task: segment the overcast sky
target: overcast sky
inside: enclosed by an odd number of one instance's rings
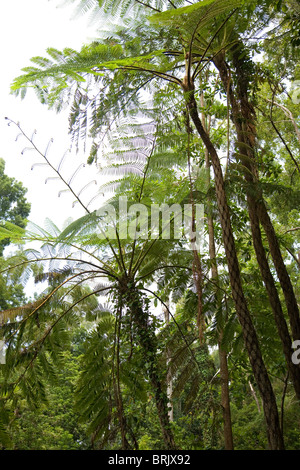
[[[7,127],[6,116],[15,121],[19,121],[24,131],[30,136],[36,130],[36,142],[41,150],[45,150],[50,139],[55,139],[48,154],[50,160],[54,163],[60,160],[70,145],[68,133],[68,122],[66,114],[57,114],[40,104],[34,93],[30,94],[23,100],[10,94],[10,85],[13,79],[20,74],[23,67],[30,65],[30,58],[37,55],[46,56],[46,47],[54,47],[60,49],[67,47],[78,49],[85,43],[89,43],[96,35],[96,27],[90,25],[88,16],[84,16],[74,19],[74,6],[70,4],[62,6],[62,1],[56,0],[11,0],[7,2],[2,2],[0,22],[1,63],[0,86],[1,101],[0,126],[0,135],[1,139],[0,156],[6,163],[5,172],[23,183],[28,190],[27,197],[32,206],[30,220],[41,225],[47,216],[60,226],[69,217],[76,217],[84,213],[76,206],[72,209],[73,197],[64,193],[58,198],[58,191],[65,188],[61,184],[57,185],[54,181],[49,181],[45,184],[46,178],[54,176],[50,169],[36,166],[32,171],[32,164],[43,162],[40,156],[34,152],[26,152],[21,156],[21,150],[29,144],[22,138],[15,141],[18,134],[17,128],[13,126]],[[65,170],[65,175],[71,175],[67,165],[75,170],[81,161],[86,161],[86,155],[70,155],[66,161]],[[82,188],[91,178],[91,169],[86,167],[78,173],[77,182]]]

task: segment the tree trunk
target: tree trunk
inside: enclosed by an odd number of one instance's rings
[[[300,367],[292,362],[291,358],[292,342],[281,304],[277,289],[269,265],[263,244],[260,228],[260,221],[262,224],[268,237],[271,254],[277,265],[277,274],[281,273],[281,285],[285,284],[286,302],[290,302],[289,315],[293,336],[298,333],[299,326],[295,306],[296,301],[290,280],[282,258],[276,235],[262,198],[261,191],[257,189],[258,173],[255,156],[256,130],[254,120],[254,110],[248,99],[247,84],[249,79],[241,74],[240,58],[235,56],[237,89],[235,97],[231,84],[230,73],[222,53],[215,58],[214,62],[219,71],[221,79],[228,96],[231,105],[233,120],[236,128],[240,161],[245,169],[244,175],[246,182],[247,200],[250,223],[254,247],[258,264],[266,289],[285,356],[288,369],[290,373],[297,398],[300,399]]]
[[[116,327],[116,367],[113,368],[113,377],[114,391],[115,397],[120,428],[121,434],[122,446],[122,450],[128,450],[132,449],[132,448],[127,438],[127,425],[126,418],[124,412],[123,401],[120,386],[120,379],[119,375],[120,371],[120,355],[119,357],[120,349],[120,324],[121,312],[119,312],[118,315]]]
[[[223,329],[221,328],[219,332],[218,343],[218,348],[220,367],[221,389],[221,403],[223,414],[224,438],[224,442],[225,450],[234,450],[232,427],[229,388],[229,377],[227,357],[227,353],[222,344],[223,338]],[[216,284],[217,291],[216,296],[221,301],[219,293],[219,279],[216,261],[216,255],[214,233],[213,220],[209,212],[208,214],[208,224],[209,246],[209,254],[212,265],[211,270],[212,278]]]
[[[218,343],[218,348],[220,367],[221,389],[221,403],[223,415],[224,444],[225,450],[234,450],[232,427],[229,390],[229,377],[227,357],[227,353],[222,344],[223,336],[223,328],[221,328],[219,332]],[[220,294],[218,269],[216,259],[215,236],[214,229],[214,225],[211,207],[211,201],[209,196],[208,199],[207,217],[208,231],[208,236],[209,256],[211,264],[211,276],[216,286],[216,297],[218,306],[221,306],[222,299]],[[210,185],[210,163],[208,151],[205,148],[205,163],[208,175],[208,185]],[[206,125],[204,116],[202,113],[202,124],[205,130],[209,133],[209,124]],[[201,93],[201,107],[204,108],[204,104],[203,93]]]
[[[263,402],[269,445],[272,450],[284,449],[283,439],[280,428],[277,406],[275,397],[261,353],[258,340],[244,296],[232,229],[229,208],[226,196],[223,175],[218,155],[200,120],[194,95],[194,87],[185,80],[183,86],[185,94],[187,109],[202,140],[210,156],[215,176],[215,180],[216,194],[221,224],[224,245],[228,266],[229,275],[233,298],[239,321],[241,325],[245,344],[253,371]]]
[[[277,237],[263,198],[262,190],[258,190],[258,174],[255,156],[256,137],[255,112],[253,107],[249,100],[248,94],[249,80],[249,76],[244,66],[240,48],[237,46],[233,53],[233,64],[235,68],[237,84],[237,92],[240,105],[240,119],[244,132],[244,138],[249,150],[247,153],[251,163],[255,186],[254,188],[257,193],[256,199],[258,216],[266,234],[271,254],[273,261],[285,299],[293,338],[295,340],[300,338],[300,321],[299,308],[291,281],[283,259]]]
[[[154,330],[151,327],[147,308],[144,304],[140,294],[136,291],[134,287],[129,287],[126,285],[121,288],[125,303],[131,312],[136,332],[137,339],[143,351],[144,356],[147,369],[154,394],[158,414],[166,450],[176,450],[176,446],[170,423],[168,411],[168,398],[165,390],[163,386],[165,380],[159,366],[157,356],[157,342]]]
[[[229,389],[229,374],[228,369],[227,354],[225,350],[223,350],[222,343],[222,332],[220,332],[218,344],[220,365],[221,391],[221,404],[223,413],[224,433],[224,442],[225,450],[232,450],[234,449],[232,429],[231,414],[230,404]]]
[[[168,409],[169,420],[172,422],[174,419],[174,413],[172,401],[173,385],[172,375],[171,371],[169,367],[170,359],[170,352],[168,348],[166,352],[167,358],[166,364],[167,366],[167,375],[166,379],[167,385]],[[169,301],[166,302],[166,307],[163,307],[163,311],[166,325],[169,325],[169,319],[170,321],[169,315]]]

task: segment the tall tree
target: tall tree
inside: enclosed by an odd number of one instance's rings
[[[134,23],[134,36],[126,28],[113,38],[84,47],[80,53],[67,49],[61,52],[52,49],[48,50],[51,59],[34,58],[33,62],[39,67],[26,68],[26,74],[16,79],[12,89],[18,91],[33,83],[42,100],[60,109],[65,92],[74,92],[74,105],[71,115],[72,132],[76,134],[86,125],[87,108],[92,109],[92,134],[95,138],[91,158],[96,156],[100,128],[105,135],[105,126],[110,127],[121,116],[128,114],[139,101],[137,92],[157,80],[164,80],[177,86],[194,126],[203,142],[213,167],[216,195],[233,299],[242,330],[248,355],[263,402],[270,447],[274,449],[282,448],[283,444],[275,398],[262,355],[259,342],[245,297],[231,219],[230,208],[219,153],[201,120],[197,101],[198,79],[204,67],[214,60],[221,75],[224,64],[224,52],[233,50],[233,63],[238,79],[242,78],[236,38],[230,43],[231,19],[236,14],[242,31],[246,30],[244,26],[254,8],[248,8],[248,2],[243,3],[241,10],[235,10],[240,4],[218,0],[201,2],[177,9],[178,4],[167,2],[159,13],[160,7],[155,1],[147,4],[136,2],[123,4],[122,13],[132,7],[142,9],[148,13],[152,10],[157,13],[151,19],[152,27]],[[289,347],[287,331],[280,308],[274,301],[274,281],[267,264],[261,240],[259,221],[263,225],[269,240],[269,244],[281,283],[290,315],[290,321],[294,334],[297,335],[297,312],[294,293],[279,249],[275,233],[265,208],[248,193],[248,202],[253,238],[262,273],[279,327],[284,326],[282,339],[287,356]],[[253,183],[256,170],[249,162],[249,149],[253,153],[254,144],[251,140],[253,122],[245,82],[239,81],[235,91],[244,106],[238,110],[249,129],[244,129],[235,110],[228,75],[221,76],[232,108],[238,143],[245,168],[250,170],[248,183]],[[97,90],[92,100],[82,85],[87,73]],[[100,2],[100,7],[113,8],[112,2]],[[219,47],[215,49],[215,39],[219,40]]]

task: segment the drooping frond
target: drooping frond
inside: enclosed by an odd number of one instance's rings
[[[47,296],[44,298],[36,300],[38,301],[28,303],[28,304],[18,307],[11,308],[0,312],[0,324],[6,323],[7,321],[11,321],[15,319],[17,317],[23,317],[27,315],[29,315],[33,312],[38,310],[44,303],[44,302],[47,298]]]

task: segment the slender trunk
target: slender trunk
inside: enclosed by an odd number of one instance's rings
[[[224,433],[224,442],[225,450],[232,450],[234,449],[232,429],[231,412],[230,406],[229,387],[229,377],[227,357],[227,351],[223,350],[222,343],[222,332],[220,332],[218,344],[220,365],[221,392],[221,404],[223,413]]]
[[[218,341],[218,348],[220,367],[221,389],[221,403],[223,414],[224,436],[224,445],[226,450],[234,450],[232,427],[229,388],[229,375],[227,357],[227,352],[224,348],[222,343],[223,341],[223,329],[221,328],[219,332]],[[207,219],[208,223],[209,249],[209,253],[211,264],[211,268],[212,278],[215,282],[218,290],[219,280],[218,271],[216,261],[216,256],[213,221],[209,210]],[[220,297],[217,291],[217,298]]]
[[[159,366],[157,355],[157,342],[155,333],[151,327],[146,305],[144,305],[140,294],[133,288],[126,285],[121,287],[125,300],[125,304],[130,308],[136,332],[137,339],[143,351],[148,372],[154,395],[164,441],[167,450],[173,450],[177,448],[175,442],[169,419],[168,408],[168,398],[163,385],[165,380]]]
[[[203,274],[201,262],[196,241],[196,237],[195,202],[193,194],[193,184],[191,170],[190,145],[190,136],[191,132],[190,123],[190,117],[187,113],[186,120],[186,126],[188,138],[188,147],[187,151],[188,159],[188,169],[190,188],[190,202],[192,207],[191,222],[191,236],[190,240],[193,257],[193,262],[192,266],[194,283],[197,295],[198,300],[197,305],[197,323],[198,333],[200,344],[204,344],[204,339],[205,323],[203,313]]]
[[[171,371],[169,367],[170,359],[170,352],[168,348],[167,350],[167,375],[166,379],[167,385],[168,409],[169,420],[172,422],[174,419],[174,413],[172,401],[173,385],[172,375]],[[169,325],[169,301],[166,302],[166,307],[163,308],[164,316],[166,325]]]
[[[221,53],[215,60],[215,64],[219,71],[221,79],[226,90],[231,106],[233,118],[237,134],[239,154],[239,158],[245,170],[244,175],[246,181],[248,210],[252,235],[253,243],[259,268],[264,282],[285,356],[288,369],[292,379],[297,398],[300,399],[300,367],[294,364],[291,359],[291,353],[292,343],[288,327],[282,309],[281,303],[273,276],[271,272],[262,240],[260,225],[261,222],[266,232],[269,240],[272,232],[272,238],[269,242],[270,250],[276,260],[277,260],[280,253],[281,262],[277,264],[282,274],[282,279],[288,284],[286,274],[289,279],[286,269],[282,270],[282,264],[284,265],[281,255],[276,235],[260,193],[258,193],[260,197],[254,196],[257,190],[258,174],[255,158],[254,148],[256,139],[256,131],[253,117],[254,111],[251,105],[248,101],[248,97],[245,89],[237,101],[232,88],[230,80],[230,73],[224,58]],[[290,315],[291,326],[293,324],[292,331],[296,334],[298,326],[295,322],[297,315]],[[295,297],[291,292],[293,290],[290,281],[290,285],[286,287],[285,292],[290,291],[286,299],[290,301]],[[237,73],[236,81],[241,81],[241,76]],[[289,310],[295,312],[293,304]],[[275,252],[274,245],[277,245]],[[240,89],[244,86],[240,84]]]
[[[229,208],[227,201],[222,170],[219,158],[214,146],[202,125],[198,112],[194,92],[194,88],[184,80],[183,88],[185,92],[187,109],[202,140],[210,156],[214,172],[216,193],[222,231],[224,245],[227,261],[232,294],[240,324],[241,324],[245,345],[257,384],[259,388],[263,403],[266,422],[269,445],[272,450],[284,448],[283,440],[279,423],[279,419],[276,401],[273,390],[261,353],[258,340],[244,296],[241,278],[231,223]]]
[[[120,321],[121,313],[119,312],[116,325],[116,367],[114,372],[113,370],[113,377],[114,391],[116,403],[119,422],[121,434],[122,446],[122,450],[129,450],[132,448],[127,438],[127,425],[125,416],[124,412],[123,401],[120,386],[119,368],[120,366],[120,358],[119,354],[120,350]]]
[[[281,402],[281,413],[280,422],[282,433],[284,433],[284,403],[286,395],[288,385],[289,373],[287,373],[287,375],[284,381],[284,385],[283,390]]]
[[[261,412],[261,409],[260,404],[255,391],[251,382],[249,380],[249,384],[250,390],[255,402],[259,413]]]

